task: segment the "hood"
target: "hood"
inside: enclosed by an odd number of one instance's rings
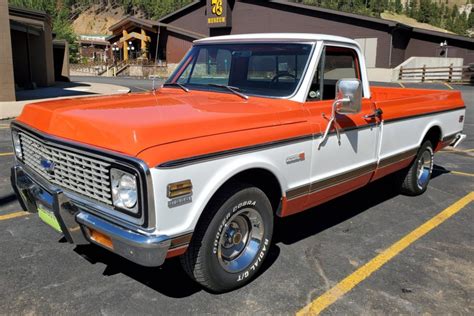
[[[258,129],[278,124],[275,103],[263,98],[251,97],[245,100],[233,94],[195,91],[185,92],[171,87],[156,92],[100,97],[92,97],[41,102],[27,105],[18,120],[40,131],[63,138],[119,152],[133,156],[150,147],[195,138],[244,130]]]

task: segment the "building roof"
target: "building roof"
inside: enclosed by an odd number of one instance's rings
[[[196,43],[202,44],[203,43],[215,43],[238,42],[256,42],[280,41],[332,41],[341,42],[349,44],[358,46],[357,42],[351,39],[344,37],[321,34],[299,33],[257,33],[255,34],[247,34],[231,35],[210,37],[193,41]]]
[[[43,21],[48,21],[48,23],[51,19],[49,15],[43,11],[18,7],[17,6],[9,5],[8,7],[9,11],[9,15],[12,16],[22,17],[31,19]]]
[[[189,10],[200,7],[206,4],[206,0],[203,1],[199,0],[195,0],[189,4],[169,14],[164,16],[157,21],[162,22],[168,22],[168,20],[173,20],[182,15],[183,15]]]
[[[427,35],[439,37],[445,39],[450,39],[454,40],[467,42],[474,43],[474,38],[464,36],[455,34],[439,32],[437,31],[430,30],[418,28],[412,28],[414,32]]]
[[[207,37],[207,35],[192,31],[182,28],[168,24],[159,22],[158,25],[167,29],[172,32],[187,36],[194,39],[201,39]]]
[[[357,14],[328,9],[315,6],[298,3],[290,2],[287,0],[268,0],[264,1],[246,0],[235,0],[242,2],[250,2],[256,5],[269,6],[278,6],[297,9],[306,10],[309,12],[318,12],[326,14],[340,16],[361,21],[364,21],[384,25],[391,28],[402,28],[423,34],[461,41],[474,42],[474,39],[465,36],[440,32],[418,28],[394,21]],[[159,22],[164,22],[169,23],[193,10],[206,5],[206,0],[197,0],[184,7],[160,19]]]
[[[317,6],[291,2],[279,0],[270,0],[268,1],[262,1],[262,6],[266,2],[289,7],[299,8],[311,11],[320,12],[334,15],[341,16],[353,19],[361,20],[390,26],[393,27],[400,23],[392,21],[374,17],[357,14],[335,10],[323,8]]]
[[[136,25],[143,26],[147,28],[152,29],[158,25],[158,21],[140,18],[133,16],[126,16],[126,17],[109,27],[109,30],[113,32],[113,31],[123,27],[124,26],[128,23],[131,23]]]

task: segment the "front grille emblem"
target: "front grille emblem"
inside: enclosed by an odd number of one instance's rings
[[[54,162],[43,157],[41,157],[40,162],[41,168],[49,174],[52,175],[54,174],[55,163]]]

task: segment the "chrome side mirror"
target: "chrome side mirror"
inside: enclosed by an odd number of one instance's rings
[[[336,114],[352,114],[357,113],[361,111],[362,95],[362,84],[360,80],[356,79],[339,79],[336,84],[336,98],[332,106],[332,112],[330,117],[325,131],[321,140],[319,144],[318,149],[325,143],[328,138],[329,132],[332,126],[335,125],[336,135],[337,135],[338,143],[341,144],[339,128],[336,119]]]
[[[362,95],[362,82],[358,79],[339,79],[336,84],[336,112],[340,114],[352,114],[357,113],[361,111]]]

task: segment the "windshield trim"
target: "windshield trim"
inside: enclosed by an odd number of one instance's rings
[[[290,99],[297,95],[306,76],[308,71],[311,59],[313,56],[317,42],[318,41],[295,41],[290,44],[297,44],[310,45],[311,49],[309,53],[307,61],[298,84],[294,90],[291,95],[285,96],[273,96],[260,94],[256,94],[245,92],[245,94],[249,96],[265,98],[274,99]],[[178,71],[184,66],[191,54],[191,51],[196,47],[203,46],[207,46],[222,45],[223,43],[194,43],[190,50],[186,54],[181,61],[178,66],[164,83],[173,82],[177,81],[172,79],[177,77]],[[191,84],[184,85],[191,91],[195,90],[200,91],[210,91],[207,89],[199,89]],[[235,44],[239,45],[264,44],[261,42],[255,42],[250,41],[246,42],[239,42]],[[268,44],[288,44],[288,41],[278,41],[276,42],[268,42]],[[231,94],[231,92],[215,90],[210,92]],[[168,87],[171,88],[180,88],[178,87]],[[225,43],[228,45],[233,43]]]

